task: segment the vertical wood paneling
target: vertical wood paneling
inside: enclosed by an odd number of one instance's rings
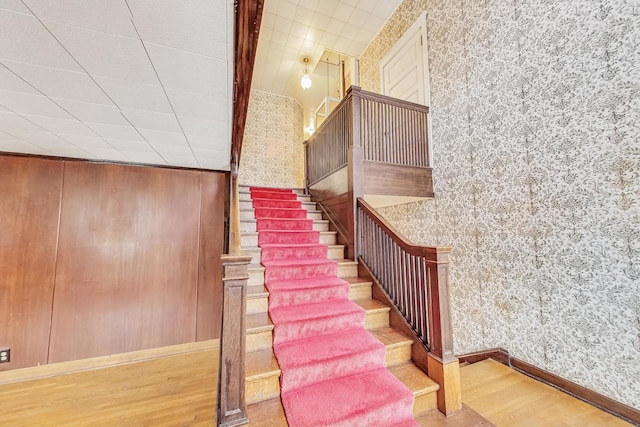
[[[224,173],[202,173],[202,193],[201,210],[199,268],[197,312],[197,322],[196,341],[219,338],[222,308],[222,266],[220,256],[223,252],[224,240],[224,206],[225,177]]]
[[[62,180],[63,162],[7,156],[0,156],[0,347],[11,347],[12,358],[10,363],[0,364],[0,371],[46,363],[47,357],[55,267],[58,218]]]
[[[64,177],[60,232],[49,362],[54,362],[177,344],[195,340],[198,237],[200,214],[200,172],[67,162]]]

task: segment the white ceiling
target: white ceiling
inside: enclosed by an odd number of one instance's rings
[[[357,59],[398,6],[402,0],[265,0],[265,5],[252,84],[252,88],[294,98],[308,110],[314,110],[326,95],[326,86],[323,81],[326,73],[323,63],[311,77],[314,83],[310,90],[304,91],[299,84],[304,70],[303,58],[308,57],[311,61],[309,71],[315,69],[319,61],[324,59],[323,52],[328,49]]]
[[[233,73],[233,0],[0,0],[0,152],[11,152],[221,170],[228,170],[232,103],[230,90]],[[322,82],[325,68],[319,67],[311,90],[303,91],[299,84],[303,69],[302,57],[311,58],[310,71],[314,69],[326,49],[357,58],[402,0],[266,0],[252,88],[295,98],[308,110],[316,107],[327,92]]]
[[[230,87],[232,72],[232,0],[192,0],[185,2],[164,0],[0,0],[0,151],[223,170],[229,169],[230,119],[231,110]]]

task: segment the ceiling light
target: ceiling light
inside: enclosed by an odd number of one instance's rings
[[[308,66],[309,60],[306,56],[303,60],[305,64],[305,70],[300,83],[302,88],[306,90],[308,89],[312,86],[312,82],[310,77],[308,73]]]

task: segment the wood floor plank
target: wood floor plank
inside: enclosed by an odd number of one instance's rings
[[[26,383],[17,382],[0,386],[0,400],[2,408],[2,424],[16,426],[94,426],[111,425],[144,426],[215,425],[215,413],[218,355],[215,349],[95,370],[30,381]]]
[[[461,382],[463,402],[493,423],[498,427],[539,426],[551,427],[556,426],[573,426],[577,427],[590,426],[628,426],[631,425],[593,406],[572,397],[554,388],[526,376],[494,360],[489,359],[466,366],[461,369]]]

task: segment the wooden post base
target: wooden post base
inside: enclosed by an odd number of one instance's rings
[[[440,411],[447,416],[454,414],[462,409],[462,404],[460,380],[459,363],[457,359],[454,359],[445,363],[441,360],[429,354],[427,359],[428,369],[428,375],[441,386],[437,393],[437,404]]]

